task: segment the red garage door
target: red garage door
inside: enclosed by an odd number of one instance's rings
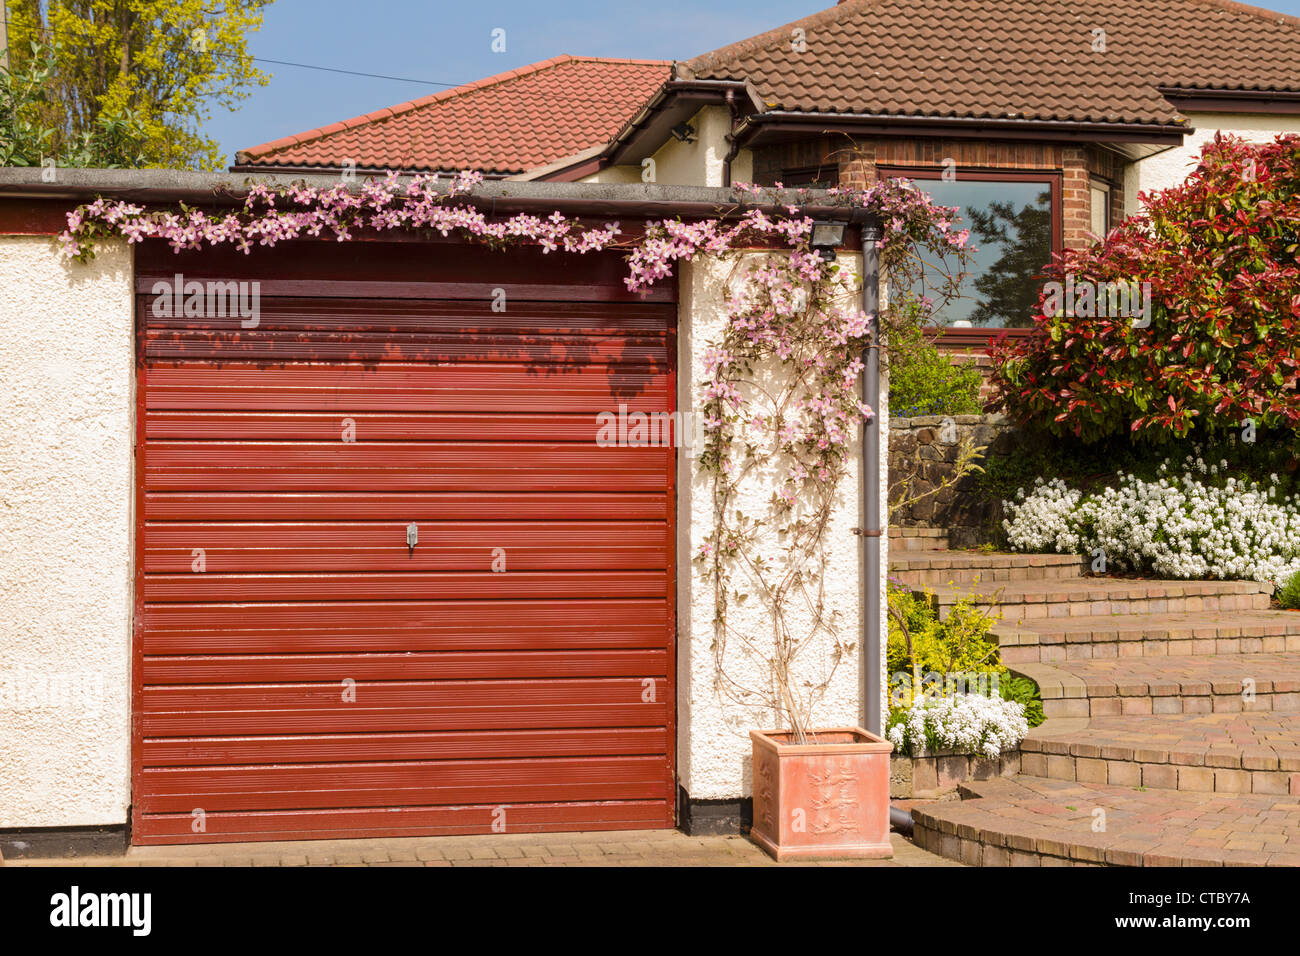
[[[139,391],[133,829],[137,843],[666,827],[673,824],[673,450],[597,446],[597,412],[664,412],[673,409],[675,294],[668,286],[644,300],[625,293],[618,257],[496,253],[455,244],[301,243],[253,253],[182,254],[147,244],[138,253]],[[258,291],[258,316],[213,314],[233,280]],[[191,315],[160,292],[179,281]],[[195,316],[194,281],[205,288],[204,316]]]

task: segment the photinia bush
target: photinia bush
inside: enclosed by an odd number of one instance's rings
[[[1300,266],[1296,263],[1300,229],[1300,135],[1286,134],[1260,145],[1218,135],[1203,151],[1199,165],[1182,185],[1139,197],[1145,208],[1088,249],[1068,250],[1049,270],[1051,280],[1063,286],[1094,288],[1104,283],[1124,283],[1126,288],[1148,292],[1149,313],[1097,315],[1091,313],[1125,311],[1078,300],[1072,309],[1045,285],[1029,336],[995,348],[995,401],[1021,422],[1041,425],[1056,434],[1072,434],[1090,442],[1123,432],[1153,443],[1187,435],[1197,426],[1208,434],[1241,427],[1300,428]]]

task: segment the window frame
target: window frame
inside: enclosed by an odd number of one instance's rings
[[[1064,250],[1063,170],[1059,169],[1014,169],[986,167],[959,167],[958,179],[986,182],[1046,182],[1050,187],[1052,256],[1056,256]],[[989,339],[1000,337],[1019,338],[1030,334],[1031,328],[990,328],[934,326],[939,332],[942,344],[965,347],[985,345]],[[931,166],[881,165],[876,168],[879,178],[904,178],[918,180],[943,180],[944,167]]]
[[[1104,227],[1101,233],[1103,239],[1116,224],[1112,221],[1112,204],[1116,187],[1110,179],[1093,174],[1089,176],[1090,227],[1089,231],[1092,232],[1092,219],[1094,191],[1104,194]]]

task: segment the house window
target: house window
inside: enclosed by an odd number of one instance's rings
[[[882,175],[911,179],[939,205],[957,207],[961,220],[959,227],[971,229],[970,244],[977,249],[957,297],[936,307],[935,318],[946,329],[945,338],[985,341],[991,329],[1028,329],[1052,253],[1062,250],[1061,177],[1055,172],[958,171],[955,179],[944,179],[942,169],[881,169]],[[933,289],[936,283],[928,280],[927,286]]]
[[[1105,237],[1111,228],[1110,205],[1110,185],[1094,179],[1090,184],[1091,218],[1090,232],[1100,237]]]

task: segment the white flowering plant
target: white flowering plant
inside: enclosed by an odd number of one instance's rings
[[[1166,458],[1151,480],[1121,472],[1113,486],[1086,493],[1058,479],[1038,479],[1030,489],[1019,488],[1013,501],[1004,501],[1006,517],[1002,526],[1012,550],[1051,551],[1105,557],[1108,567],[1178,579],[1240,579],[1281,584],[1300,571],[1300,496],[1285,494],[1283,481],[1274,473],[1265,482],[1231,474],[1226,460],[1208,463],[1199,455],[1188,455],[1178,465]]]
[[[996,757],[1002,753],[1016,748],[1029,731],[1024,706],[1019,702],[978,694],[956,694],[952,695],[924,695],[916,697],[909,707],[896,709],[891,713],[886,735],[897,751],[911,757],[948,751]]]

